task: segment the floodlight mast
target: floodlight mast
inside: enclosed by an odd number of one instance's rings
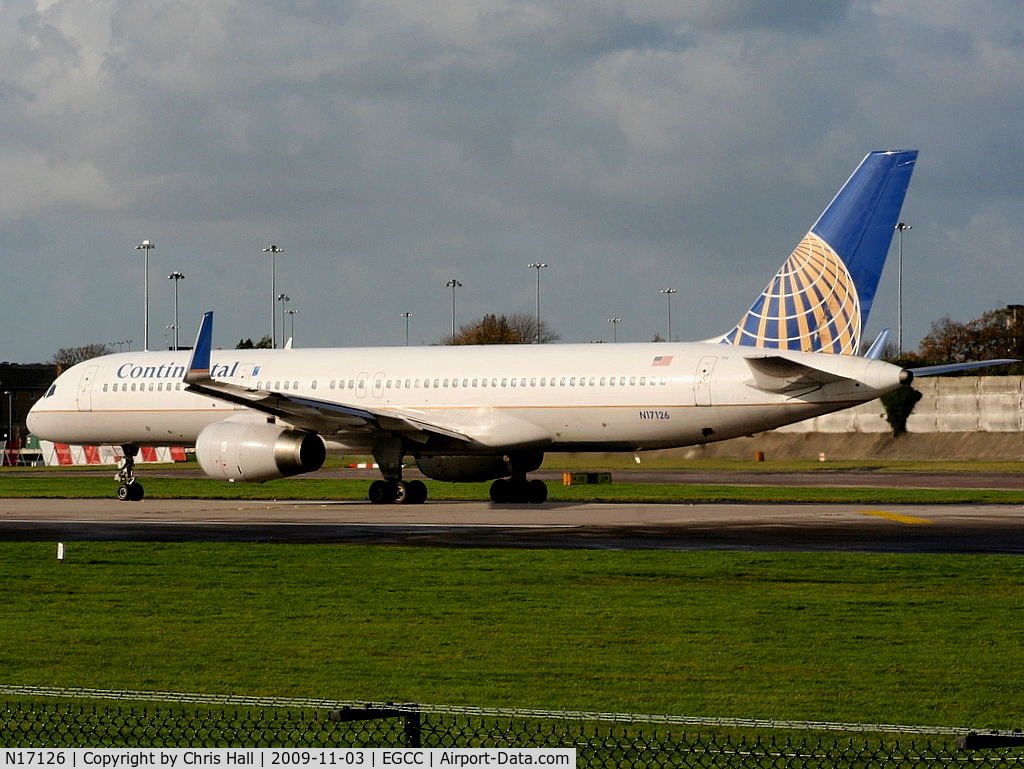
[[[276,349],[277,345],[276,336],[276,305],[277,301],[276,280],[276,255],[283,252],[285,250],[274,245],[262,249],[263,252],[271,254],[272,278],[272,288],[271,292],[272,304],[271,338],[272,348]]]

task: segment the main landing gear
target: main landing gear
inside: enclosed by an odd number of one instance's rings
[[[402,464],[403,452],[400,442],[385,442],[374,448],[373,455],[385,479],[374,481],[370,486],[368,496],[370,501],[375,504],[421,504],[427,500],[428,490],[424,482],[420,480],[406,481],[402,479]]]
[[[114,475],[119,484],[116,495],[118,500],[125,501],[141,501],[144,496],[144,488],[136,479],[134,471],[135,457],[139,448],[135,446],[122,446],[124,457],[118,464],[118,472]]]

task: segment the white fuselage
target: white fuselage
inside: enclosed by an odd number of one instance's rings
[[[601,345],[442,346],[417,348],[363,348],[213,351],[211,358],[211,378],[252,388],[354,407],[409,414],[469,436],[485,451],[518,448],[570,451],[636,451],[705,443],[758,432],[865,402],[898,387],[902,369],[884,362],[850,356],[768,350],[711,343]],[[100,357],[78,364],[60,376],[48,396],[40,400],[29,415],[28,426],[36,436],[62,443],[132,445],[193,445],[202,428],[250,409],[186,391],[182,380],[189,362],[189,352],[129,352]],[[844,380],[783,393],[757,388],[746,358],[777,355],[843,376]],[[323,434],[330,448],[337,450],[369,448],[357,433]]]

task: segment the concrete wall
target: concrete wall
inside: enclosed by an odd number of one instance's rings
[[[924,396],[916,405],[907,423],[908,433],[966,433],[975,432],[1014,433],[1024,431],[1024,376],[988,376],[984,377],[934,377],[916,380],[912,386]],[[778,433],[854,433],[875,434],[892,432],[880,401],[876,400],[866,404],[778,429]]]

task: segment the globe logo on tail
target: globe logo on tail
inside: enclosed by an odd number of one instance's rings
[[[854,281],[846,266],[836,252],[823,240],[812,232],[807,234],[737,326],[722,338],[722,343],[766,348],[823,352],[837,354],[856,354],[861,334],[861,317],[860,304]]]

